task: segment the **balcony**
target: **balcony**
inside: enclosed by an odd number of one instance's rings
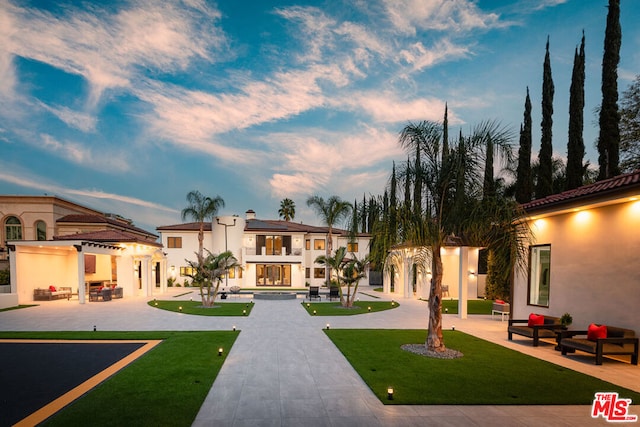
[[[245,262],[254,263],[301,263],[303,260],[303,252],[302,248],[292,248],[291,253],[287,253],[287,248],[283,247],[281,251],[277,251],[278,253],[267,254],[267,247],[261,247],[261,251],[258,255],[255,247],[244,247],[243,250],[244,257],[243,258]]]

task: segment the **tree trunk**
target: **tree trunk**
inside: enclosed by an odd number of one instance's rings
[[[441,311],[443,267],[440,251],[440,245],[432,247],[432,278],[428,305],[429,309],[429,317],[428,334],[426,342],[426,346],[428,351],[443,352],[446,348],[443,340],[442,331],[442,313]]]

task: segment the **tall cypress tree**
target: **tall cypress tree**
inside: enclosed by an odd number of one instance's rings
[[[397,182],[396,175],[395,162],[393,162],[392,174],[390,186],[389,205],[388,204],[389,223],[391,232],[395,232],[397,228],[397,198],[396,194],[397,190]]]
[[[366,198],[365,194],[363,194],[363,198],[361,208],[362,212],[361,217],[361,232],[363,233],[367,233],[368,231],[367,224],[368,216]]]
[[[580,187],[583,183],[583,161],[585,150],[583,137],[584,93],[585,71],[585,37],[583,32],[580,49],[575,48],[572,78],[570,89],[569,116],[569,124],[567,154],[566,183],[566,189],[568,190]]]
[[[516,199],[519,203],[528,203],[531,199],[533,186],[532,182],[531,163],[532,141],[532,122],[531,113],[532,107],[529,93],[529,89],[527,86],[524,115],[524,123],[521,128],[519,145],[518,158],[517,174],[515,195]]]
[[[408,215],[411,211],[412,204],[411,199],[411,179],[412,173],[410,163],[410,157],[407,160],[406,170],[405,183],[404,194],[403,215]]]
[[[443,124],[442,147],[442,151],[443,159],[448,156],[449,152],[448,137],[448,105],[449,104],[445,103],[445,110]]]
[[[414,183],[413,206],[414,214],[417,216],[421,214],[422,210],[422,168],[420,150],[416,150],[416,155],[414,169]]]
[[[537,179],[535,195],[537,199],[545,197],[553,193],[553,189],[552,185],[553,179],[552,156],[552,137],[554,84],[552,77],[549,49],[549,36],[546,45],[546,51],[543,70],[542,110],[542,116],[541,129],[542,133],[541,140],[541,145],[539,155],[539,169]]]
[[[487,135],[485,163],[483,186],[483,199],[487,199],[491,198],[495,196],[495,184],[493,172],[494,162],[494,147],[493,142],[489,134]]]
[[[617,69],[620,58],[619,54],[622,36],[620,22],[620,0],[609,0],[602,67],[602,101],[599,118],[600,129],[598,143],[599,161],[599,171],[598,180],[618,175],[620,173],[619,162],[620,129],[619,131],[620,115],[618,108]]]

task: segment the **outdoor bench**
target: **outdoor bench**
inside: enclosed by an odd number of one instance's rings
[[[585,330],[568,331],[562,331],[560,343],[561,352],[564,356],[568,352],[578,350],[595,355],[595,361],[596,365],[602,365],[604,355],[631,355],[631,364],[638,365],[639,343],[639,339],[633,330],[610,326],[606,326],[606,338],[601,338],[589,339],[589,331]],[[587,336],[583,338],[576,338],[576,336]]]
[[[72,287],[60,287],[56,288],[42,289],[38,288],[34,289],[34,301],[39,300],[48,300],[64,298],[70,299],[72,292]]]
[[[542,324],[529,326],[531,320],[527,319],[509,319],[508,332],[508,340],[512,340],[513,334],[515,334],[531,338],[533,339],[533,346],[538,347],[540,338],[551,338],[556,339],[557,336],[556,331],[562,328],[560,318],[551,316],[544,316],[544,320]]]
[[[492,311],[491,315],[493,319],[494,314],[500,314],[502,322],[503,321],[504,321],[505,316],[508,317],[510,313],[510,304],[505,302],[494,301],[492,307]]]

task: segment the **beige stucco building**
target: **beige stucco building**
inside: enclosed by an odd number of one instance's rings
[[[47,289],[51,286],[57,287],[70,287],[80,303],[86,303],[90,286],[116,285],[122,289],[123,296],[146,295],[163,292],[166,288],[166,264],[161,244],[157,240],[158,236],[134,226],[131,221],[116,215],[103,213],[54,196],[0,196],[1,246],[2,257],[0,268],[10,268],[10,286],[3,286],[0,295],[0,308],[33,303],[35,289]]]
[[[528,270],[524,272],[516,271],[512,300],[512,318],[526,318],[532,312],[561,317],[566,311],[573,316],[573,327],[580,329],[594,323],[623,327],[640,332],[640,263],[638,258],[640,253],[640,170],[528,203],[523,206],[527,214],[527,221],[535,237],[529,251]]]

